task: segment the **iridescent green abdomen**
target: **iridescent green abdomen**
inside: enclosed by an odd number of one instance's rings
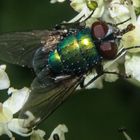
[[[60,42],[55,50],[49,54],[48,64],[51,70],[56,73],[63,73],[61,72],[68,74],[81,74],[86,72],[94,66],[100,59],[100,54],[99,56],[97,49],[96,51],[96,47],[90,34],[90,30],[87,28],[88,29],[84,29],[76,34],[77,35],[71,35],[65,38],[64,39],[64,40]]]

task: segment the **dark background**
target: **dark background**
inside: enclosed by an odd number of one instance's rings
[[[69,133],[66,134],[66,140],[126,140],[117,130],[122,126],[126,127],[129,133],[133,140],[139,140],[140,138],[140,88],[137,87],[131,84],[126,81],[121,79],[114,83],[105,83],[104,88],[100,90],[96,89],[87,90],[79,91],[66,102],[51,116],[39,127],[46,131],[48,137],[53,129],[60,123],[65,123],[69,129]],[[51,5],[48,0],[0,0],[0,33],[6,32],[17,31],[26,31],[34,29],[50,29],[60,22],[64,20],[68,20],[75,16],[76,14],[69,5],[68,3]],[[29,69],[23,68],[9,64],[7,64],[7,72],[10,78],[11,82],[11,86],[14,86],[16,88],[21,88],[24,86],[29,86],[33,78],[33,73]],[[5,100],[6,90],[0,92],[0,97],[1,101]],[[14,135],[18,138],[16,140],[28,139]],[[0,139],[7,140],[7,136],[2,136]],[[5,63],[4,61],[0,63]]]

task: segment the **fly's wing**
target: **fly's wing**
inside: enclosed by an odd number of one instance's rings
[[[25,120],[22,125],[22,127],[29,127],[29,128],[37,125],[43,120],[45,119],[54,112],[57,107],[61,105],[73,92],[75,89],[79,84],[81,80],[81,78],[80,77],[66,76],[61,76],[60,80],[55,80],[54,78],[46,76],[44,72],[42,71],[35,79],[32,84],[31,91],[29,98],[25,104],[20,114],[19,118],[25,119]]]
[[[44,45],[44,47],[47,41],[47,45],[54,45],[58,40],[57,35],[55,36],[55,31],[51,31],[51,32],[47,30],[37,30],[39,31],[25,32],[19,32],[5,33],[0,35],[0,59],[9,63],[16,64],[23,66],[24,66],[32,67],[32,62],[33,56],[36,50],[40,47]],[[54,39],[55,38],[56,42],[54,42],[50,39],[52,38],[51,34],[53,34]]]

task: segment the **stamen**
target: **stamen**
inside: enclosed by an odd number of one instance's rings
[[[85,14],[85,12],[87,8],[88,7],[84,7],[80,13],[75,17],[69,21],[68,22],[68,23],[72,23],[76,22],[82,18]]]

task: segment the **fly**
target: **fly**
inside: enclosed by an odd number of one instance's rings
[[[72,28],[67,28],[67,26],[63,26],[58,29],[50,31],[46,30],[40,30],[29,32],[24,32],[6,33],[0,35],[0,59],[10,63],[22,66],[25,66],[34,70],[36,76],[31,85],[31,92],[29,98],[25,104],[21,112],[19,117],[24,119],[29,123],[23,123],[24,127],[33,127],[39,124],[43,120],[50,116],[69,96],[73,94],[75,90],[79,85],[84,88],[93,82],[99,77],[105,73],[112,73],[110,72],[105,72],[102,67],[102,60],[111,60],[116,58],[122,54],[122,53],[128,49],[124,49],[120,52],[118,52],[118,48],[120,40],[121,40],[120,36],[127,32],[135,26],[132,26],[121,31],[115,26],[105,22],[99,20],[99,21],[94,22],[90,28],[84,26],[79,23],[79,26]],[[95,77],[85,85],[84,82],[84,78],[86,74],[93,70],[94,68],[97,72],[97,76]]]

